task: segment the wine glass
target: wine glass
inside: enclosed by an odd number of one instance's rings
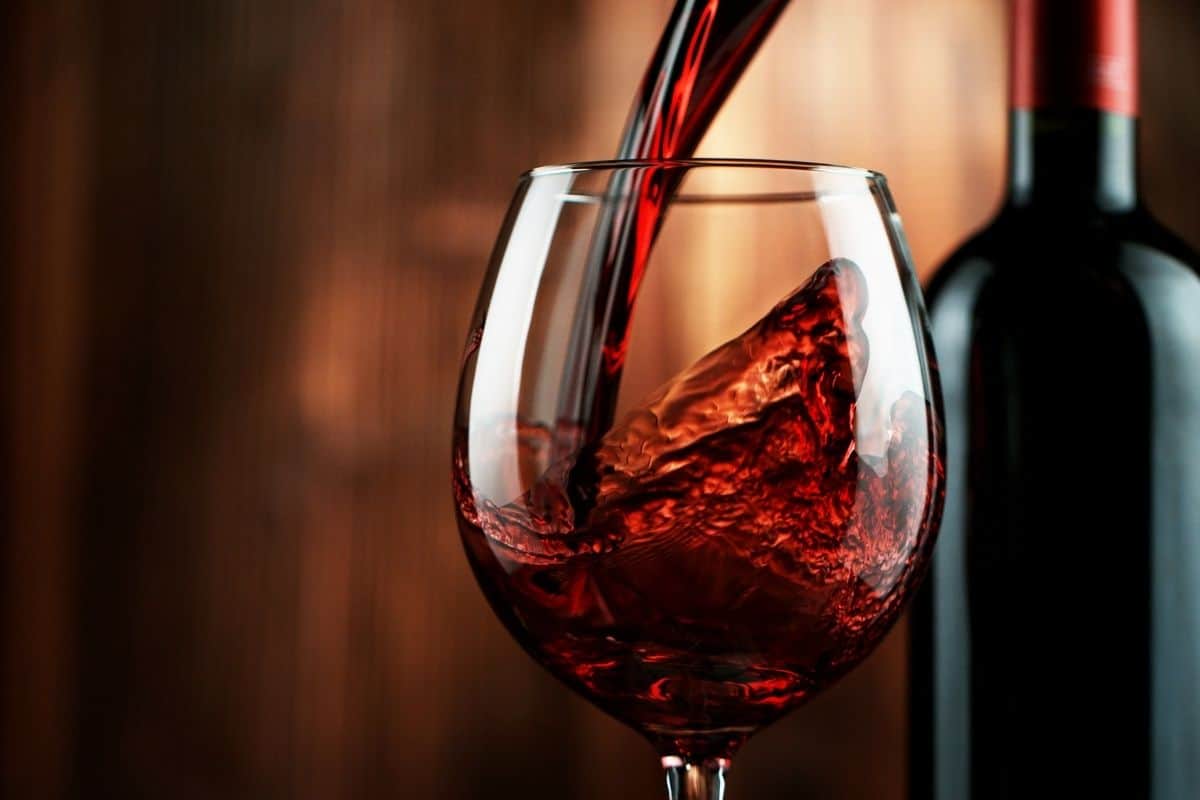
[[[750,735],[812,697],[859,663],[881,641],[925,571],[941,510],[943,479],[939,400],[926,317],[897,214],[882,174],[807,162],[698,160],[601,162],[539,168],[522,176],[481,291],[465,349],[454,429],[453,484],[460,533],[474,573],[496,614],[529,653],[571,688],[648,738],[662,758],[671,798],[720,798],[729,761]]]

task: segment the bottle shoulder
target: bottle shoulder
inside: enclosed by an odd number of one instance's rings
[[[1066,291],[1066,299],[1083,290],[1119,292],[1149,282],[1157,286],[1172,285],[1190,294],[1191,287],[1200,286],[1200,257],[1186,243],[1140,208],[1124,213],[1083,217],[1005,208],[989,224],[962,243],[942,264],[929,282],[927,292],[932,307],[951,295],[961,301],[965,295],[976,295],[992,287],[1011,287],[1019,291],[1039,287],[1037,294]]]
[[[1200,254],[1180,237],[1143,209],[1139,210],[1129,226],[1129,241],[1133,244],[1140,245],[1163,255],[1180,267],[1200,276]]]

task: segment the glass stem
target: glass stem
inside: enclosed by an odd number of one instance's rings
[[[729,764],[728,759],[711,759],[696,763],[689,763],[677,757],[663,757],[663,763],[669,800],[724,800],[725,777]]]

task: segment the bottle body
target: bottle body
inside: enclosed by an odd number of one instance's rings
[[[1200,796],[1200,539],[1200,278],[1191,255],[1140,211],[1075,215],[1067,209],[1010,208],[947,263],[930,288],[931,315],[942,378],[947,430],[947,503],[933,569],[913,616],[912,797],[942,800],[1076,796],[1138,797],[1171,800]]]

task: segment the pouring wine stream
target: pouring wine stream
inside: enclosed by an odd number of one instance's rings
[[[683,172],[678,170],[665,171],[650,164],[643,169],[619,173],[610,184],[592,242],[578,310],[568,346],[558,419],[579,427],[585,444],[570,484],[577,487],[593,487],[590,456],[597,441],[613,423],[620,378],[625,359],[634,303],[653,243]],[[691,157],[716,114],[786,6],[789,0],[678,0],[641,83],[622,136],[618,158],[651,161]],[[593,500],[586,488],[570,498],[578,516],[585,516]]]

